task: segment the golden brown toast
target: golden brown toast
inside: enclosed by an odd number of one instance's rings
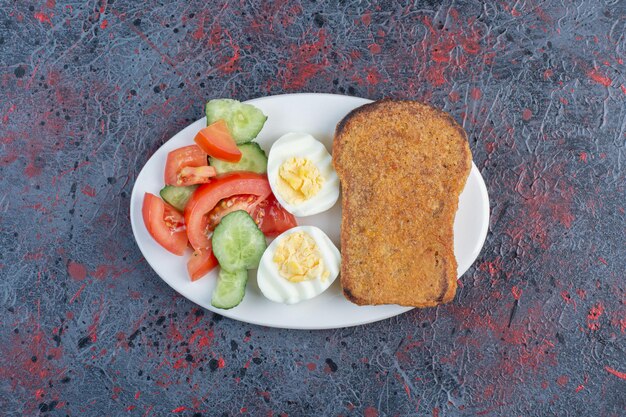
[[[457,283],[457,264],[453,249],[453,225],[459,197],[470,171],[472,158],[465,131],[447,113],[421,103],[410,101],[382,100],[356,108],[337,125],[333,146],[333,162],[342,184],[341,279],[344,295],[352,302],[360,305],[379,304],[398,304],[406,306],[428,307],[451,301],[456,293]]]

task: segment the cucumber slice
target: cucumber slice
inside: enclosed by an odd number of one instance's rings
[[[237,210],[223,217],[212,235],[212,241],[213,251],[221,267],[229,271],[233,271],[257,268],[261,258],[267,246],[264,234],[259,229],[257,225],[250,215],[245,210]]]
[[[160,195],[163,199],[165,201],[181,212],[183,211],[188,201],[197,187],[197,185],[189,186],[173,186],[167,185],[160,191]]]
[[[244,104],[236,100],[230,99],[215,99],[208,102],[205,109],[207,120],[207,126],[221,119],[225,120],[233,137],[237,144],[247,143],[256,137],[262,128],[267,118],[259,109],[249,104]]]
[[[235,163],[223,161],[212,157],[209,158],[211,166],[215,167],[218,174],[234,171],[249,171],[261,174],[266,173],[268,159],[265,153],[261,148],[257,142],[250,142],[237,146],[242,153],[242,157],[240,161]]]
[[[225,309],[230,309],[240,304],[245,294],[245,288],[247,283],[248,275],[247,270],[239,270],[231,272],[221,268],[218,277],[217,284],[212,294],[211,305],[218,308]]]

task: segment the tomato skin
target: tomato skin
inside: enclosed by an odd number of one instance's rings
[[[155,195],[146,192],[143,203],[142,212],[144,223],[151,236],[165,249],[176,255],[182,256],[187,246],[187,235],[184,229],[184,218],[178,211]]]
[[[192,282],[197,280],[203,277],[218,265],[217,257],[215,257],[211,248],[209,248],[202,252],[194,251],[189,260],[187,264],[187,270]]]
[[[274,237],[291,228],[297,226],[297,222],[294,216],[282,207],[273,194],[271,194],[266,198],[261,201],[257,195],[237,195],[223,199],[207,214],[207,231],[213,231],[224,216],[235,211],[243,210],[249,213],[262,232],[267,236]]]
[[[270,194],[268,197],[257,205],[251,215],[263,233],[269,237],[275,237],[287,230],[297,226],[296,218],[282,207],[273,194]]]
[[[256,195],[234,195],[234,196],[220,200],[216,206],[207,214],[207,231],[213,231],[217,226],[223,217],[230,213],[240,210],[244,210],[250,214],[261,201],[260,197]]]
[[[207,155],[198,145],[191,145],[171,151],[168,155],[165,168],[164,179],[166,185],[185,186],[210,182],[210,178],[216,175],[215,168],[208,166]]]
[[[189,241],[194,249],[202,252],[211,247],[211,241],[208,235],[207,215],[223,199],[242,194],[258,196],[259,203],[272,193],[266,175],[242,171],[228,173],[214,178],[210,182],[199,187],[190,199],[185,208],[185,221]]]
[[[194,139],[197,145],[207,154],[215,158],[229,162],[239,162],[242,156],[241,152],[237,146],[235,141],[232,137],[225,121],[221,119],[214,123],[200,130]]]

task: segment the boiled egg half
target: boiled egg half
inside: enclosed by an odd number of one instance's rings
[[[257,273],[258,286],[265,297],[274,302],[293,304],[310,299],[322,293],[332,284],[339,274],[341,259],[339,250],[322,230],[313,226],[300,226],[288,230],[280,235],[268,246],[261,259]]]
[[[309,134],[292,132],[284,135],[275,142],[269,151],[267,174],[272,191],[282,206],[289,212],[298,217],[304,217],[320,213],[329,209],[336,203],[339,197],[339,179],[332,165],[332,158],[324,145]]]

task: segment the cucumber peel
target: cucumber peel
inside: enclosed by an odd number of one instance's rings
[[[258,267],[260,260],[267,246],[264,234],[249,214],[243,210],[237,210],[223,217],[218,225],[215,229],[212,236],[212,243],[213,251],[222,269],[233,272],[240,270],[253,269]]]
[[[267,173],[267,165],[268,159],[265,153],[261,148],[257,142],[250,142],[238,146],[238,147],[242,154],[241,160],[237,162],[227,162],[211,157],[209,158],[211,166],[215,167],[218,174],[235,171],[249,171],[261,174]]]
[[[215,99],[209,101],[206,105],[205,110],[207,121],[207,126],[222,118],[227,124],[230,132],[237,144],[247,143],[256,137],[261,130],[268,117],[259,109],[249,104],[245,104],[233,99]]]
[[[225,309],[230,309],[240,304],[245,294],[245,288],[247,283],[248,275],[247,270],[240,270],[232,272],[226,270],[222,268],[219,273],[217,284],[212,294],[211,305],[218,308]]]
[[[160,191],[160,195],[163,200],[178,210],[182,212],[184,209],[188,201],[191,197],[198,186],[197,185],[187,186],[175,186],[167,185]]]

